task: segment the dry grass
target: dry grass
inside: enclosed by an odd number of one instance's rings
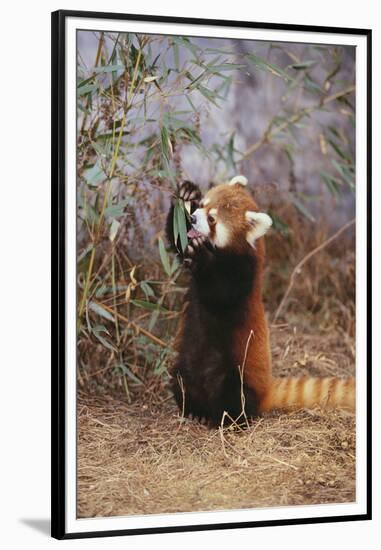
[[[188,420],[182,422],[172,401],[164,394],[145,394],[131,405],[122,400],[100,398],[81,394],[78,399],[78,517],[111,516],[172,512],[340,502],[355,501],[355,417],[342,412],[300,411],[287,415],[276,412],[259,419],[244,431],[212,430]],[[312,335],[290,326],[279,326],[272,329],[272,341],[275,374],[353,375],[354,357],[351,340],[345,339],[340,332]]]

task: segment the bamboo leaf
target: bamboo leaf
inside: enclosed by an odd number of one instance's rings
[[[98,160],[95,165],[84,172],[84,176],[88,185],[95,187],[97,187],[101,182],[105,180],[106,176]]]
[[[112,343],[107,340],[107,339],[100,335],[100,332],[102,332],[102,330],[96,330],[96,327],[94,327],[92,331],[92,332],[94,335],[103,346],[112,351],[118,352],[116,351],[118,351],[112,344]]]
[[[176,227],[180,241],[181,248],[184,253],[188,243],[187,233],[186,216],[184,206],[182,201],[178,200],[175,205],[174,215],[174,219],[176,219]]]
[[[247,58],[257,67],[262,70],[269,72],[274,75],[282,78],[288,82],[298,82],[289,75],[282,69],[275,65],[265,60],[254,54],[247,54]]]
[[[87,84],[78,89],[77,94],[79,96],[89,94],[99,89],[99,85],[97,84]]]
[[[337,154],[340,157],[344,160],[351,162],[352,159],[351,159],[350,155],[346,152],[336,143],[332,140],[331,139],[327,139],[327,141],[331,146]]]
[[[299,63],[295,63],[288,66],[296,70],[301,70],[309,68],[315,64],[316,64],[316,61],[314,60],[310,60],[308,61],[304,61]]]
[[[93,81],[94,79],[94,75],[91,76],[81,81],[77,86],[78,89],[81,88],[87,84]]]
[[[84,95],[90,93],[91,93],[99,89],[99,84],[97,83],[93,83],[95,84],[86,84],[78,88],[77,94],[80,96],[80,95]]]
[[[116,204],[112,204],[105,209],[104,213],[105,217],[113,218],[115,219],[127,214],[124,210],[128,203],[129,203],[129,199],[123,199]]]
[[[147,301],[136,299],[130,300],[130,304],[131,303],[137,307],[138,307],[153,311],[169,311],[161,305],[156,303],[152,303]]]
[[[120,226],[121,225],[120,222],[115,219],[113,219],[110,227],[109,234],[109,238],[112,243],[114,241]]]
[[[159,237],[158,241],[159,247],[159,252],[162,264],[165,271],[168,276],[172,275],[171,274],[171,270],[169,257],[166,250],[162,239]]]
[[[185,37],[177,36],[173,36],[172,39],[174,43],[184,47],[187,49],[197,58],[198,52],[200,49],[200,47],[192,43],[189,38]]]
[[[91,243],[90,244],[86,246],[84,250],[81,252],[77,258],[77,263],[80,263],[94,247],[94,245],[95,244]]]
[[[120,370],[121,371],[133,381],[137,384],[140,385],[142,384],[142,381],[132,372],[130,368],[125,365],[125,364],[120,363],[116,365],[116,368]]]
[[[89,305],[89,309],[90,309],[99,315],[110,321],[115,322],[115,320],[113,316],[106,310],[100,305],[96,302],[90,301]]]
[[[326,172],[321,170],[320,175],[321,177],[328,189],[334,197],[338,197],[340,195],[340,191],[339,187],[341,182]]]
[[[291,201],[297,209],[301,214],[315,224],[316,220],[306,207],[294,194],[290,194],[290,197]]]
[[[147,298],[156,296],[151,286],[145,281],[141,281],[140,284],[140,286]]]
[[[116,64],[112,65],[107,65],[99,67],[96,67],[91,70],[96,73],[106,73],[118,71],[124,71],[125,69],[124,65],[119,64]]]
[[[353,191],[355,188],[355,175],[353,169],[353,167],[349,167],[345,165],[339,163],[334,159],[332,159],[332,163],[340,175],[346,182]]]
[[[171,275],[180,267],[180,263],[177,257],[175,256],[172,263],[171,270]]]
[[[162,155],[165,161],[165,163],[164,167],[167,168],[170,158],[170,151],[169,144],[170,142],[169,135],[167,127],[164,124],[161,128],[161,145]]]

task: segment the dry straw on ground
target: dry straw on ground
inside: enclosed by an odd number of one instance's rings
[[[204,510],[230,509],[305,504],[351,502],[355,501],[355,420],[353,415],[336,411],[299,411],[288,415],[276,412],[259,419],[244,431],[212,430],[189,420],[181,421],[177,409],[167,395],[153,394],[128,405],[125,401],[87,396],[80,394],[78,402],[78,517],[112,516]],[[313,336],[289,326],[273,327],[274,370],[277,375],[295,374],[334,375],[344,376],[353,374],[353,350],[337,331]]]

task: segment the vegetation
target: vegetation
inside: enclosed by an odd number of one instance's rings
[[[354,77],[342,71],[343,51],[336,47],[305,46],[303,59],[297,56],[291,46],[269,43],[267,57],[257,55],[255,41],[246,52],[227,45],[214,47],[189,38],[96,32],[97,45],[92,66],[88,67],[78,51],[78,193],[77,197],[78,211],[78,378],[80,385],[99,392],[123,390],[129,403],[141,392],[166,391],[167,368],[172,356],[172,345],[178,322],[180,305],[185,288],[183,274],[176,259],[167,252],[163,232],[169,200],[176,197],[177,184],[184,179],[183,157],[194,151],[212,167],[218,182],[240,173],[244,162],[256,158],[264,148],[283,153],[289,163],[290,187],[275,197],[271,188],[265,200],[274,220],[274,230],[268,241],[270,264],[265,296],[270,313],[274,314],[287,288],[293,268],[312,250],[321,245],[332,231],[323,212],[316,207],[328,193],[333,206],[345,200],[354,189],[354,142],[338,127],[325,122],[324,113],[333,112],[354,122]],[[301,278],[296,277],[290,300],[283,307],[279,318],[296,319],[301,310],[309,320],[327,331],[333,324],[352,338],[354,329],[354,249],[334,244],[324,248],[306,264]],[[241,151],[237,144],[236,133],[216,136],[214,143],[206,145],[203,136],[203,112],[225,107],[235,86],[242,86],[242,75],[262,73],[282,90],[282,105],[272,115],[259,139]],[[319,124],[320,164],[320,188],[313,192],[295,184],[294,173],[295,152],[309,129]],[[182,249],[186,247],[185,210],[177,200],[175,234]],[[273,54],[281,49],[285,62],[281,67],[273,62]]]

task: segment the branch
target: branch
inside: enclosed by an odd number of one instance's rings
[[[355,218],[354,218],[345,224],[334,234],[318,246],[311,251],[297,264],[292,273],[288,287],[276,311],[273,319],[273,323],[276,321],[280,314],[293,287],[296,276],[300,273],[301,269],[308,260],[318,252],[327,246],[347,229],[355,223]]]

